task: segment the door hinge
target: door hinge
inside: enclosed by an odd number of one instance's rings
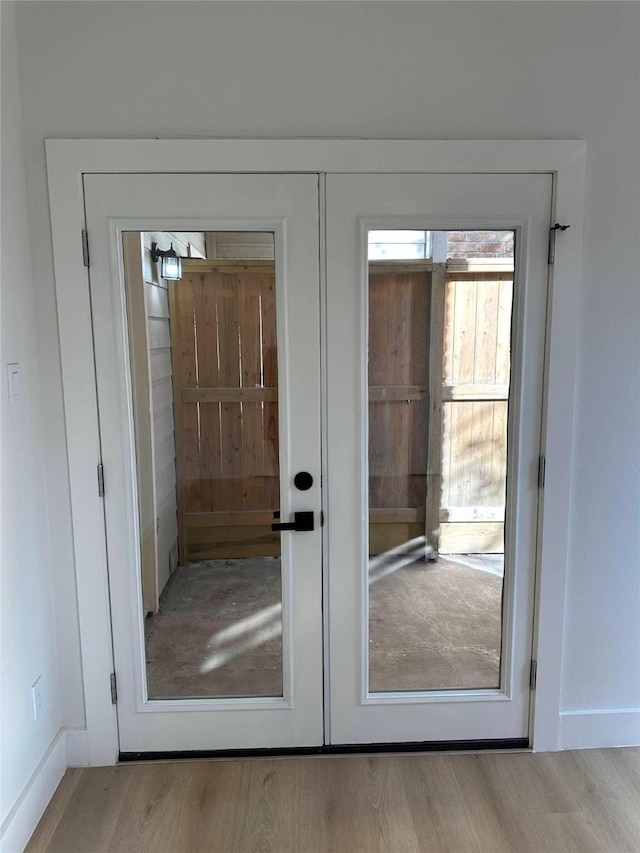
[[[530,672],[530,678],[529,680],[530,684],[530,688],[533,692],[536,690],[537,680],[537,661],[531,659]]]
[[[561,225],[557,223],[550,228],[549,235],[548,262],[549,265],[553,265],[555,261],[555,257],[556,235],[558,231],[564,231],[571,227],[568,225]]]
[[[117,704],[117,688],[116,675],[114,671],[110,676],[110,684],[111,698],[112,704]]]
[[[545,485],[546,469],[546,458],[542,454],[539,458],[538,467],[538,488],[543,489]]]
[[[97,468],[98,492],[99,497],[104,497],[105,492],[104,479],[104,469],[102,463],[98,463]]]
[[[90,265],[89,252],[88,233],[86,230],[82,230],[82,250],[83,262],[84,266],[88,268]]]

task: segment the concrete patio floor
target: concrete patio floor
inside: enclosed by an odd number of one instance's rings
[[[145,621],[149,698],[231,696],[276,696],[282,694],[280,560],[276,558],[201,561],[177,567],[163,594],[159,612]],[[407,565],[387,563],[384,575],[371,575],[369,643],[371,691],[498,687],[502,599],[501,555],[459,555],[442,557],[436,562],[416,561]]]

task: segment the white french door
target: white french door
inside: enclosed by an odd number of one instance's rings
[[[90,274],[101,434],[120,749],[124,753],[319,745],[323,742],[322,607],[320,504],[320,418],[318,177],[314,175],[91,175],[84,176],[86,217],[91,249]],[[244,235],[271,247],[267,259],[238,264],[224,259],[185,271],[169,293],[148,250],[163,234]],[[170,470],[174,454],[185,504],[180,533],[186,567],[166,587],[168,599],[155,615],[144,614],[141,551],[157,522],[156,551],[163,543],[162,525],[171,530],[166,496],[176,491]],[[142,433],[148,428],[156,496],[151,524],[146,523],[137,459],[144,450]],[[142,335],[150,357],[132,396],[133,341]],[[302,532],[272,532],[271,524],[290,524],[297,512],[311,513]],[[131,247],[132,234],[139,247],[142,269],[124,268],[123,245]],[[310,473],[312,485],[302,491],[293,485],[296,472]],[[136,330],[131,303],[142,302],[142,324]],[[160,585],[171,552],[158,558]],[[243,559],[229,559],[229,541]],[[170,658],[171,680],[161,670]],[[160,466],[170,447],[170,465]],[[203,550],[203,532],[213,541]],[[133,283],[146,292],[132,293]]]
[[[91,175],[84,180],[105,496],[120,751],[136,753],[437,741],[524,740],[528,737],[534,577],[551,182],[550,175],[327,175],[324,200],[315,175]],[[198,258],[183,261],[182,279],[169,284],[158,277],[160,255],[149,254],[159,235],[208,235]],[[151,450],[153,510],[145,511],[141,470],[145,428]],[[155,555],[153,594],[144,589],[145,541]],[[326,398],[321,400],[321,339],[326,340]],[[324,469],[326,554],[322,555],[321,478]],[[175,453],[176,486],[159,460]],[[135,331],[131,287],[137,277],[139,317]],[[326,231],[326,275],[320,276],[321,231]],[[479,363],[489,349],[495,361],[490,377]],[[141,333],[148,361],[134,364]],[[326,460],[321,461],[322,406],[324,410]],[[174,489],[180,498],[177,511],[164,498]],[[177,512],[176,534],[161,532]],[[321,338],[320,307],[324,300],[327,325]],[[483,254],[493,252],[501,261],[489,267]],[[180,549],[179,567],[173,565],[173,539]],[[272,532],[271,522],[299,528]],[[242,261],[231,246],[246,245]],[[173,674],[161,671],[170,657]]]
[[[548,175],[328,175],[326,183],[327,249],[329,608],[331,742],[359,743],[526,739],[529,731],[530,670],[538,495],[537,474],[542,399],[551,179]],[[493,360],[489,376],[480,356],[487,351]],[[504,454],[502,479],[494,472],[499,453]],[[408,239],[415,243],[409,256],[400,243]],[[503,557],[483,553],[502,550],[498,537],[504,535]],[[465,488],[477,494],[455,498]]]

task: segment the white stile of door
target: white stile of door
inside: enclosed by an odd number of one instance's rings
[[[87,228],[91,252],[90,275],[102,449],[106,486],[105,501],[120,748],[121,752],[138,752],[317,746],[323,742],[321,533],[320,526],[320,416],[318,176],[314,175],[114,175],[88,174],[84,179]],[[278,342],[281,506],[283,522],[297,510],[314,510],[315,531],[282,534],[283,655],[283,698],[268,698],[147,700],[145,684],[145,655],[133,430],[122,255],[122,231],[275,231]],[[314,485],[307,493],[293,490],[293,475],[301,469],[313,473]]]
[[[343,175],[326,176],[327,326],[328,446],[330,737],[333,744],[502,739],[525,739],[529,735],[530,674],[538,493],[536,475],[539,454],[548,268],[547,261],[552,175],[443,175]],[[496,689],[373,693],[368,691],[367,484],[367,226],[377,229],[480,230],[515,229],[517,246],[512,337],[512,371],[508,435],[509,440],[501,687]]]

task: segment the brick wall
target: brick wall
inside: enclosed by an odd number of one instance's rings
[[[486,257],[505,258],[512,257],[514,245],[512,231],[449,231],[447,239],[447,257],[452,259],[459,258],[477,258]]]

